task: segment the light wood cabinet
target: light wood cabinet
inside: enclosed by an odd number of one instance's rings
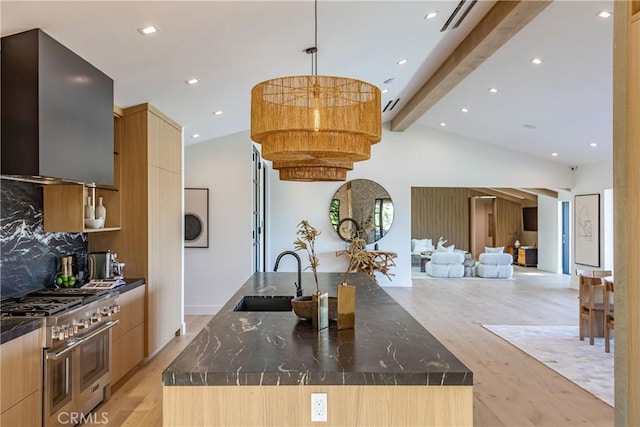
[[[141,286],[119,296],[118,300],[121,310],[115,315],[119,322],[113,329],[112,336],[113,340],[111,382],[113,385],[130,371],[144,359],[144,315],[145,287]]]
[[[40,338],[40,330],[36,330],[3,344],[0,348],[1,357],[0,368],[0,383],[2,400],[0,398],[0,425],[40,426],[41,422],[41,384],[42,362],[42,350]]]
[[[143,277],[146,283],[145,356],[153,355],[172,339],[182,326],[182,289],[183,229],[182,198],[183,189],[182,178],[182,128],[151,105],[144,104],[122,109],[122,138],[120,146],[121,199],[122,205],[122,231],[115,233],[93,233],[89,239],[90,251],[102,251],[110,249],[118,254],[119,259],[126,263],[126,272],[128,277]]]

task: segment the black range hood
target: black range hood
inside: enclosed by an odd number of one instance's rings
[[[67,181],[113,185],[113,80],[38,28],[1,38],[1,176],[5,178],[46,184]]]

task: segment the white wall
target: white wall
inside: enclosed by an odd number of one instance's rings
[[[393,199],[396,215],[390,231],[379,243],[379,249],[398,253],[392,279],[380,278],[380,284],[387,286],[411,286],[410,234],[411,230],[411,186],[572,188],[574,177],[569,167],[478,141],[416,125],[404,132],[391,132],[385,127],[382,141],[373,146],[371,160],[356,163],[347,179],[367,178],[384,186]],[[211,203],[210,249],[185,249],[185,314],[213,312],[223,304],[251,274],[251,146],[249,132],[245,131],[221,139],[189,146],[185,150],[185,187],[210,187]],[[316,247],[320,260],[319,272],[343,271],[347,261],[334,254],[345,247],[331,227],[328,214],[330,199],[343,182],[320,182],[304,183],[279,181],[277,171],[271,170],[268,177],[267,194],[269,206],[267,214],[267,270],[271,272],[276,257],[281,251],[292,249],[297,225],[304,218],[321,231]],[[281,262],[280,271],[295,271],[295,265],[291,256]],[[313,285],[305,278],[303,285],[306,295],[312,291]]]
[[[398,253],[392,281],[381,278],[379,283],[389,286],[411,286],[410,234],[411,230],[411,186],[489,187],[535,187],[568,188],[573,187],[573,174],[569,167],[529,156],[478,141],[415,125],[405,132],[390,132],[385,128],[382,141],[372,147],[371,160],[356,163],[354,170],[349,173],[348,179],[364,178],[373,180],[385,187],[393,199],[396,215],[390,231],[380,242],[380,250],[394,251]],[[280,251],[292,248],[296,227],[301,219],[306,219],[322,231],[318,245],[321,271],[342,271],[346,261],[335,257],[335,252],[345,247],[332,229],[328,217],[329,203],[334,193],[343,183],[299,183],[279,181],[275,170],[271,175],[270,190],[273,211],[269,222],[271,241],[268,265],[272,265],[275,258]],[[287,268],[293,268],[292,261]]]
[[[185,165],[184,169],[185,187],[209,188],[209,248],[184,248],[184,294],[185,314],[214,314],[230,298],[252,273],[252,242],[251,238],[252,226],[252,171],[251,167],[252,147],[247,132],[186,147],[184,151]]]
[[[561,269],[561,265],[558,265],[559,253],[560,249],[558,244],[561,231],[559,217],[558,199],[549,197],[542,195],[538,195],[538,229],[537,236],[538,240],[537,244],[538,248],[538,269],[554,273],[558,273]]]
[[[613,233],[613,202],[612,197],[604,198],[605,190],[609,190],[613,188],[613,165],[612,161],[608,161],[599,163],[579,166],[576,171],[576,183],[572,190],[572,195],[595,194],[600,194],[600,267],[577,265],[572,257],[572,287],[577,287],[577,280],[575,277],[575,270],[580,268],[593,269],[604,269],[605,266],[613,268],[613,237],[607,233]],[[575,228],[575,222],[572,216],[572,233]],[[607,206],[605,206],[605,200],[607,200]],[[609,251],[604,249],[610,247]],[[608,242],[606,247],[604,242]],[[572,199],[572,207],[574,202]]]

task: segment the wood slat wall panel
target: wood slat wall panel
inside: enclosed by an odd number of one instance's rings
[[[469,224],[470,219],[469,204],[469,198],[484,194],[468,188],[442,187],[414,187],[411,194],[412,212],[412,237],[417,239],[430,238],[435,242],[441,235],[446,239],[448,244],[455,244],[457,248],[471,250]],[[504,199],[496,198],[494,217],[496,221],[496,230],[495,246],[510,246],[513,242],[511,236],[511,232],[518,231],[521,237],[523,234],[521,205]],[[526,233],[527,242],[522,244],[533,244],[537,237],[537,232]]]
[[[431,238],[435,244],[440,236],[447,240],[447,245],[455,244],[456,248],[470,250],[469,225],[469,197],[478,196],[482,193],[466,188],[442,187],[412,187],[411,200],[412,218],[411,237],[418,239]]]
[[[522,238],[523,234],[522,215],[522,209],[521,205],[503,199],[497,198],[496,201],[494,215],[496,219],[496,233],[495,246],[509,246],[514,243],[511,234],[516,231],[519,233],[519,239],[522,244],[529,244],[529,242],[524,242]]]

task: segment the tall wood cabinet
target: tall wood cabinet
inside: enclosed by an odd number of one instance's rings
[[[111,250],[117,253],[120,260],[127,264],[125,269],[127,277],[144,277],[146,282],[145,317],[145,356],[152,356],[180,331],[182,323],[182,265],[183,261],[182,212],[182,127],[148,103],[121,110],[122,139],[120,148],[121,200],[121,232],[91,235],[89,245],[91,250]]]

